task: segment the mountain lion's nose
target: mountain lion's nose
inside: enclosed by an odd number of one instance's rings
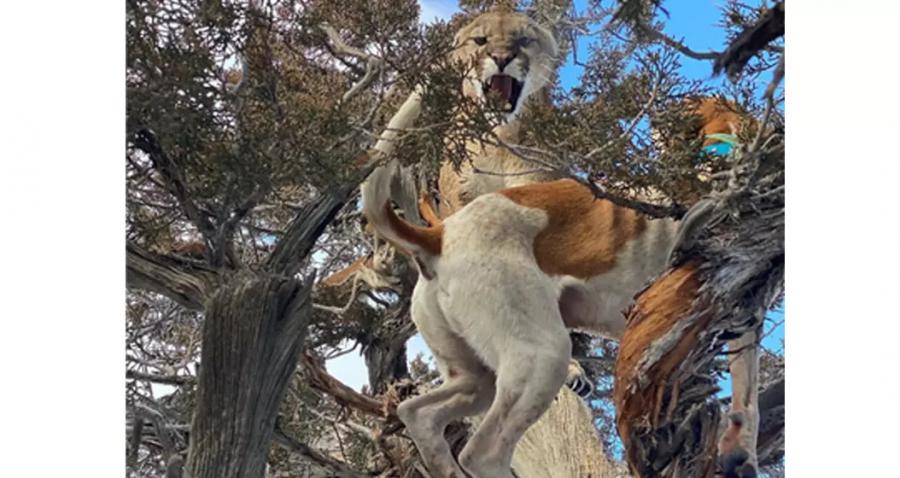
[[[507,53],[495,53],[491,55],[493,60],[496,64],[501,72],[503,71],[506,66],[510,63],[513,58],[511,54]]]

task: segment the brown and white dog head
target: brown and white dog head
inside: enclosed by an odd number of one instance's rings
[[[510,122],[520,114],[527,99],[547,84],[556,66],[558,51],[557,42],[549,31],[525,15],[503,8],[496,8],[481,15],[460,30],[455,37],[455,47],[452,58],[466,67],[467,71],[463,86],[463,94],[478,101],[484,101],[488,95],[496,95],[500,97],[504,117],[499,119]]]

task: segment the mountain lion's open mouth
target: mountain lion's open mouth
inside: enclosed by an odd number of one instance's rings
[[[499,74],[493,76],[483,85],[485,96],[494,95],[505,101],[502,107],[504,112],[509,113],[514,110],[523,88],[523,83],[508,75]]]

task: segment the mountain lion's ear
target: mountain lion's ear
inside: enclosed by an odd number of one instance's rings
[[[549,54],[554,58],[558,58],[559,54],[559,49],[558,44],[552,33],[546,28],[535,21],[533,21],[529,29],[529,35],[537,40],[547,49]]]

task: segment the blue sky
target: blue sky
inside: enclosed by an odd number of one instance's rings
[[[687,45],[696,51],[721,50],[725,42],[725,34],[723,30],[714,26],[719,20],[719,10],[717,6],[724,2],[708,0],[669,0],[664,3],[664,7],[669,11],[670,16],[666,21],[665,31],[674,38],[679,39],[684,38]],[[682,67],[681,73],[690,79],[711,80],[711,62],[681,57]],[[561,83],[565,88],[577,84],[581,68],[574,65],[569,57],[560,70]],[[587,58],[590,38],[579,37],[578,46],[579,59]],[[580,12],[586,8],[586,0],[575,0],[575,7]],[[713,80],[717,83],[721,80]]]
[[[664,4],[670,15],[666,21],[665,32],[676,39],[682,39],[694,51],[723,50],[726,38],[724,30],[715,26],[720,20],[720,7],[725,2],[721,0],[668,0]],[[358,390],[367,382],[367,372],[361,356],[354,352],[327,362],[328,371],[346,384]],[[420,0],[422,21],[427,23],[439,19],[447,19],[458,10],[456,2],[451,0]],[[711,62],[695,60],[681,56],[681,73],[689,79],[701,80],[718,85],[725,79],[711,77]],[[763,346],[773,351],[782,351],[782,341],[784,337],[784,328],[783,324],[771,330],[773,324],[783,322],[784,310],[780,309],[769,314]],[[581,68],[574,65],[570,55],[560,69],[560,82],[565,87],[570,87],[578,83]],[[413,358],[420,352],[430,358],[430,353],[421,338],[417,335],[408,342],[408,357]],[[579,58],[587,58],[589,38],[581,37],[577,46]],[[575,0],[576,9],[582,11],[586,4],[585,0]],[[723,395],[728,395],[729,379],[722,381]]]

